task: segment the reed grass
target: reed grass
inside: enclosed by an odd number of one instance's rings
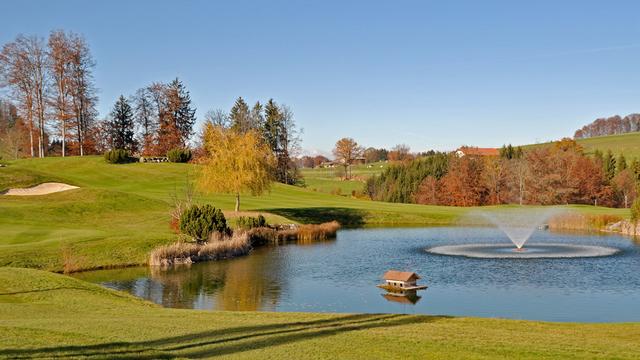
[[[246,255],[251,249],[248,233],[244,232],[236,232],[231,236],[214,233],[207,242],[203,244],[182,242],[161,246],[152,251],[149,260],[149,265],[156,266],[168,266],[180,264],[189,264],[197,262],[217,260]]]
[[[548,222],[549,228],[552,229],[575,230],[598,231],[605,230],[608,225],[621,221],[623,218],[617,215],[603,214],[587,214],[569,213],[552,217]]]
[[[288,228],[279,228],[261,227],[252,229],[248,231],[249,238],[253,246],[269,244],[277,244],[295,241],[302,242],[321,241],[335,237],[341,225],[336,221],[332,221],[320,224],[311,224],[295,226]]]

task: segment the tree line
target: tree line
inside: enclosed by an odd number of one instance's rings
[[[624,117],[617,115],[606,118],[600,118],[585,126],[575,132],[574,137],[576,139],[583,139],[592,137],[636,132],[640,131],[640,114],[630,114]]]
[[[121,95],[115,103],[108,117],[99,123],[100,141],[98,148],[102,151],[114,149],[122,149],[145,156],[166,156],[170,150],[188,147],[196,120],[196,109],[192,104],[189,92],[183,82],[177,78],[168,83],[156,82],[139,89],[134,94],[127,97]]]
[[[552,145],[522,150],[503,148],[500,156],[461,156],[440,153],[419,158],[413,161],[394,165],[388,168],[382,174],[369,178],[363,190],[372,200],[454,206],[472,206],[506,204],[556,205],[561,204],[588,204],[608,206],[628,207],[636,196],[636,190],[640,177],[640,163],[636,158],[628,163],[623,154],[616,158],[610,151],[605,154],[598,152],[593,156],[585,155],[580,145],[569,139],[564,139]]]
[[[60,30],[51,31],[47,40],[37,35],[18,35],[14,41],[4,44],[0,52],[0,86],[8,88],[17,110],[17,114],[22,120],[12,124],[13,130],[4,134],[5,137],[11,137],[11,141],[19,145],[17,153],[33,157],[43,157],[48,153],[49,135],[54,134],[61,139],[63,157],[69,153],[81,155],[94,152],[95,141],[94,124],[97,114],[96,108],[97,98],[93,77],[93,71],[95,64],[88,45],[81,35]]]

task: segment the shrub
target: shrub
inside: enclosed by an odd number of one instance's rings
[[[127,163],[131,161],[131,157],[129,151],[122,149],[112,149],[114,150],[107,151],[104,155],[105,160],[110,163],[114,164],[118,164]]]
[[[257,217],[243,216],[238,217],[236,221],[236,225],[238,228],[248,230],[254,228],[262,227],[266,227],[267,223],[265,217],[262,215],[258,215]]]
[[[167,157],[170,162],[177,163],[185,163],[191,160],[192,156],[192,153],[190,149],[180,148],[176,148],[169,150],[167,154]]]
[[[225,217],[221,210],[214,207],[211,205],[207,204],[202,206],[194,205],[184,210],[180,217],[180,231],[185,234],[190,236],[195,240],[199,242],[205,242],[213,232],[225,233],[229,233]]]

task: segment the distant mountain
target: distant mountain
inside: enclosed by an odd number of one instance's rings
[[[576,139],[583,139],[600,136],[623,134],[627,133],[640,131],[640,114],[635,113],[627,115],[623,119],[621,116],[617,115],[606,118],[600,118],[585,126],[575,132],[574,137]]]

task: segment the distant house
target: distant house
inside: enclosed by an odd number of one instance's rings
[[[367,162],[365,157],[358,157],[351,160],[351,165],[363,165]]]
[[[499,156],[500,154],[499,149],[495,148],[487,148],[469,147],[464,147],[458,148],[455,153],[458,157],[469,156]]]
[[[385,285],[389,287],[398,288],[405,288],[413,289],[417,287],[416,281],[421,277],[414,272],[406,272],[394,270],[389,270],[382,276],[385,281]]]

